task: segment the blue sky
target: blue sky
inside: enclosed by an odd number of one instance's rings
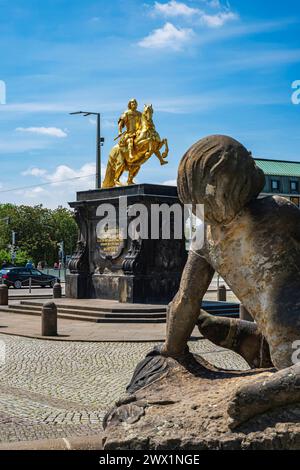
[[[0,103],[0,201],[33,204],[42,203],[51,208],[75,199],[76,190],[93,188],[94,178],[90,176],[94,171],[95,147],[95,122],[91,119],[67,114],[80,109],[102,113],[102,130],[105,141],[103,160],[104,166],[116,135],[118,117],[125,110],[129,99],[136,96],[141,110],[145,103],[152,103],[155,111],[154,119],[160,135],[168,138],[170,149],[169,164],[161,167],[155,156],[145,164],[138,177],[138,182],[163,183],[175,180],[180,158],[193,143],[206,135],[218,133],[231,135],[241,141],[258,157],[292,160],[300,160],[300,106],[291,104],[292,82],[300,79],[300,4],[295,0],[278,1],[270,0],[233,0],[229,3],[216,0],[175,1],[99,0],[17,0],[13,1],[0,0],[0,80],[5,81],[7,89],[6,105]],[[85,176],[78,180],[63,181],[78,176]],[[10,191],[32,185],[36,187]]]

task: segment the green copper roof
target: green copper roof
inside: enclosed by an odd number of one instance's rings
[[[255,159],[257,165],[263,170],[266,175],[283,176],[300,177],[300,162],[290,162],[271,160],[265,160]]]

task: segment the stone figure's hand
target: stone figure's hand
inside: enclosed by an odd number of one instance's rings
[[[147,353],[146,357],[137,365],[130,382],[126,389],[128,393],[132,394],[161,377],[167,370],[168,365],[167,361],[167,357],[163,356],[161,352],[162,348],[162,345],[156,345],[151,351]]]

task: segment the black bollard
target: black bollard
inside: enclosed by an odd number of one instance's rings
[[[8,286],[4,284],[0,285],[0,305],[8,305]]]
[[[251,322],[253,322],[254,321],[252,317],[248,311],[244,306],[243,304],[240,304],[240,310],[239,317],[241,320],[245,320]]]
[[[57,336],[57,308],[54,302],[47,302],[43,305],[42,312],[42,336]]]
[[[221,285],[218,289],[218,301],[221,301],[226,302],[227,298],[227,294],[226,287],[223,285]]]
[[[62,296],[62,288],[60,282],[60,281],[58,278],[57,280],[53,287],[53,298],[61,298]]]

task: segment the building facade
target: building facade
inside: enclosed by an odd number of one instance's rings
[[[255,160],[257,165],[264,171],[266,178],[266,183],[261,196],[275,195],[276,194],[286,197],[299,207],[300,207],[300,162],[295,162],[276,160],[260,159],[256,158]]]

